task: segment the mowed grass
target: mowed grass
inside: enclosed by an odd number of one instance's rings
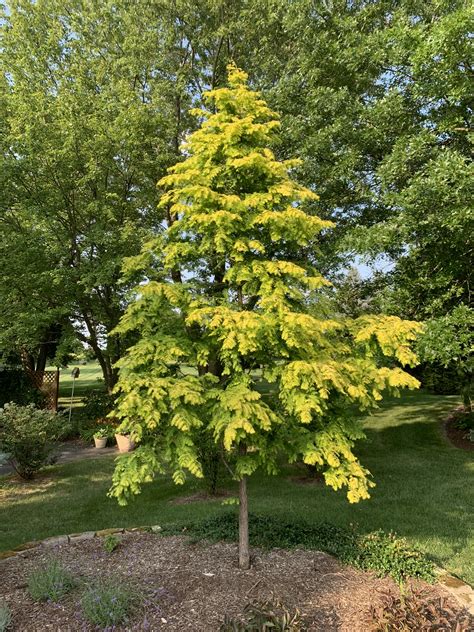
[[[442,435],[440,419],[458,403],[456,398],[434,396],[421,393],[408,393],[400,400],[388,400],[379,411],[365,422],[367,441],[359,443],[358,450],[362,463],[370,469],[377,484],[370,500],[351,505],[347,502],[344,492],[335,492],[320,484],[302,484],[294,480],[302,469],[286,467],[276,478],[255,474],[249,486],[251,512],[314,522],[326,521],[343,526],[356,523],[362,532],[382,529],[395,532],[426,553],[451,572],[474,585],[474,500],[473,496],[474,468],[473,453],[459,450],[448,444]],[[112,458],[76,462],[48,468],[42,477],[30,484],[14,483],[7,478],[0,480],[0,549],[8,549],[27,541],[54,535],[121,526],[138,526],[190,520],[226,510],[218,500],[175,505],[172,501],[179,496],[188,496],[202,488],[199,481],[191,480],[182,487],[177,487],[164,477],[158,477],[155,482],[144,486],[142,494],[127,507],[122,508],[106,496],[114,464]],[[226,480],[225,487],[235,490],[235,483]]]
[[[105,389],[102,371],[99,364],[94,361],[84,365],[71,363],[69,367],[60,369],[59,392],[59,406],[62,408],[69,408],[71,400],[73,381],[71,374],[74,368],[78,367],[80,371],[79,377],[74,380],[74,392],[72,402],[73,407],[77,407],[82,405],[82,398],[89,392],[95,390],[101,390]],[[55,367],[47,367],[48,370],[55,370]]]

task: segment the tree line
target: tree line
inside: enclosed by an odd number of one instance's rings
[[[317,259],[319,270],[335,282],[356,253],[374,259],[383,254],[394,263],[388,273],[378,276],[371,290],[380,311],[415,320],[434,320],[434,341],[445,331],[455,332],[468,324],[464,347],[454,349],[447,359],[431,345],[435,360],[463,362],[463,381],[472,381],[472,361],[468,351],[472,338],[472,239],[474,224],[472,197],[472,57],[471,50],[472,14],[469,2],[302,0],[208,0],[182,1],[12,0],[2,11],[0,22],[0,347],[3,358],[21,358],[26,367],[43,369],[48,358],[60,363],[78,340],[90,348],[99,362],[109,391],[117,381],[116,363],[135,340],[132,332],[115,331],[133,295],[133,288],[143,280],[138,273],[122,274],[125,259],[143,256],[143,246],[172,226],[174,220],[162,186],[156,186],[171,165],[185,158],[180,145],[200,124],[188,111],[202,105],[203,92],[226,85],[226,66],[231,60],[248,73],[250,86],[260,91],[272,109],[279,113],[282,129],[272,148],[278,160],[299,157],[294,178],[320,197],[309,202],[309,213],[337,224],[333,230],[323,232],[317,250],[306,254]]]

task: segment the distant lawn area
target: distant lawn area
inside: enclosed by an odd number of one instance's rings
[[[71,375],[73,368],[78,367],[80,371],[80,375],[74,382],[74,387],[73,408],[81,405],[83,397],[89,392],[95,390],[105,389],[102,371],[99,364],[95,361],[91,361],[84,365],[77,363],[72,363],[66,368],[60,369],[59,393],[59,406],[64,408],[70,405],[73,381]],[[47,367],[48,370],[55,370],[55,367]]]
[[[474,468],[473,454],[450,446],[441,434],[440,419],[458,403],[456,397],[443,397],[409,392],[400,400],[388,400],[377,413],[366,421],[367,441],[359,443],[358,452],[363,464],[369,467],[377,484],[370,500],[350,506],[343,492],[334,492],[320,483],[303,484],[294,480],[301,470],[287,467],[278,477],[254,476],[249,483],[251,512],[314,522],[327,521],[340,525],[357,524],[362,532],[382,529],[395,532],[426,553],[452,573],[474,585],[474,500],[473,496]],[[178,496],[188,496],[202,488],[198,481],[191,480],[183,487],[177,487],[163,477],[144,487],[141,495],[125,509],[106,497],[113,468],[113,458],[101,458],[51,467],[33,484],[13,483],[6,477],[0,480],[0,548],[4,550],[28,541],[54,535],[121,526],[138,526],[190,520],[226,510],[218,500],[174,505],[171,501]],[[227,481],[225,487],[235,489],[235,483]]]

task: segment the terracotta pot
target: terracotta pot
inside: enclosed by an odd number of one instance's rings
[[[134,449],[135,445],[128,435],[115,434],[115,436],[119,452],[128,452]]]
[[[95,436],[94,439],[95,447],[101,449],[99,448],[104,448],[106,447],[107,439],[106,437],[96,438]]]

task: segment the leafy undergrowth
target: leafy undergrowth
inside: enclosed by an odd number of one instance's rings
[[[430,596],[424,591],[414,591],[406,596],[386,595],[382,603],[372,608],[367,622],[369,629],[375,632],[407,632],[413,630],[421,632],[426,631],[440,631],[451,630],[457,632],[467,632],[474,629],[474,618],[466,609],[460,610],[453,609],[443,597],[437,597]]]
[[[328,523],[311,524],[300,521],[293,522],[269,516],[250,515],[249,517],[249,531],[250,543],[254,546],[262,548],[303,548],[324,551],[335,556],[343,562],[359,569],[373,571],[379,576],[390,576],[399,584],[410,578],[417,578],[430,582],[434,581],[434,564],[418,551],[410,547],[405,540],[394,535],[379,531],[367,534],[360,534],[354,529],[349,529]],[[235,512],[227,512],[219,515],[184,524],[169,524],[163,528],[162,534],[180,534],[185,533],[197,540],[223,541],[236,541],[238,537],[238,520]]]

